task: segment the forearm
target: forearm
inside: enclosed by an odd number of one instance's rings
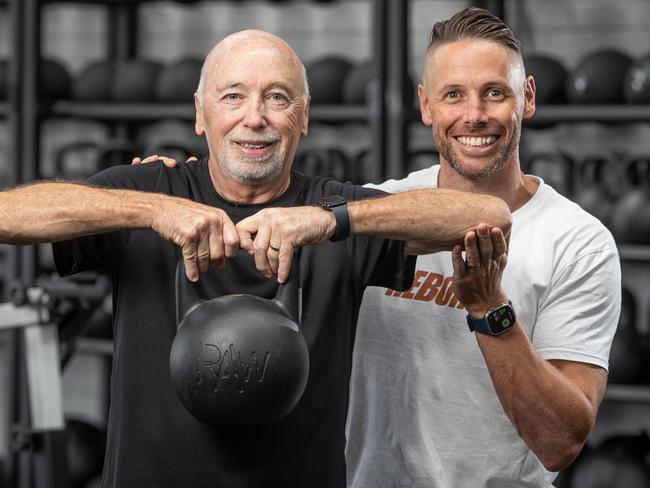
[[[479,346],[484,357],[494,386],[504,410],[520,436],[549,470],[558,471],[568,465],[580,451],[594,423],[597,408],[578,386],[547,361],[537,354],[521,326],[517,324],[511,331],[498,336],[476,334]]]
[[[378,236],[409,241],[411,250],[415,253],[431,252],[451,249],[453,245],[462,243],[464,235],[467,231],[474,229],[480,223],[485,223],[490,227],[501,227],[507,235],[511,225],[511,216],[508,207],[501,199],[483,194],[477,194],[444,189],[413,190],[380,198],[355,201],[348,204],[351,233]]]
[[[137,191],[104,189],[81,184],[58,182],[37,183],[7,191],[0,192],[0,242],[11,244],[29,244],[43,242],[51,242],[91,234],[126,228],[146,228],[151,226],[151,217],[156,195]]]

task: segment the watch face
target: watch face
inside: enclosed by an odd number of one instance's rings
[[[489,327],[493,334],[497,335],[510,329],[514,325],[516,318],[513,310],[510,305],[505,304],[489,313],[486,318]]]

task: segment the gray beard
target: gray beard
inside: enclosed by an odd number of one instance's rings
[[[252,158],[239,161],[234,161],[225,154],[226,151],[220,151],[217,159],[222,172],[228,177],[241,183],[253,185],[262,184],[272,180],[280,174],[284,165],[284,159],[279,153],[274,153],[270,157]],[[244,169],[242,163],[256,166],[253,168]]]

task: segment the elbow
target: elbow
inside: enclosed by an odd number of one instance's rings
[[[571,443],[573,444],[559,448],[539,457],[546,470],[553,472],[558,472],[565,469],[577,458],[583,447],[584,443]]]
[[[492,227],[499,227],[507,238],[509,237],[512,225],[512,215],[510,210],[505,201],[493,196],[492,213],[493,222]]]

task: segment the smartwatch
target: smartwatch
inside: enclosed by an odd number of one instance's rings
[[[507,303],[500,304],[488,310],[482,319],[477,319],[468,314],[467,321],[470,331],[482,333],[488,335],[498,335],[508,331],[513,327],[516,321],[516,315],[510,301]]]
[[[346,239],[349,235],[350,227],[348,210],[347,209],[347,200],[339,195],[331,195],[323,197],[319,200],[319,204],[322,208],[333,212],[336,223],[336,230],[334,235],[329,241],[336,242]]]

